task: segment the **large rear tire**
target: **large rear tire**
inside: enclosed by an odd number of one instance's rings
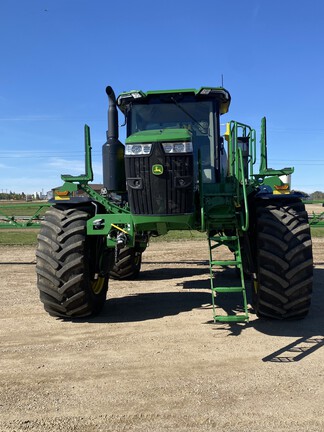
[[[38,238],[38,245],[36,253],[37,260],[36,262],[37,284],[42,302],[46,311],[51,315],[57,317],[70,318],[83,317],[99,313],[104,304],[108,287],[108,272],[104,273],[98,268],[100,260],[105,256],[104,247],[104,238],[97,236],[86,236],[86,223],[91,215],[90,209],[80,208],[58,207],[52,207],[46,212]]]
[[[118,257],[118,261],[114,265],[110,271],[110,277],[117,280],[127,280],[136,279],[140,272],[142,260],[142,252],[137,250],[133,247],[125,247],[119,251]]]
[[[312,244],[308,219],[304,204],[298,199],[286,200],[282,198],[270,201],[261,201],[257,207],[256,231],[257,274],[254,283],[254,307],[258,316],[269,317],[279,319],[299,319],[305,317],[309,311],[311,301],[313,272]]]

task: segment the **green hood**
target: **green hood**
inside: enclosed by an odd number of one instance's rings
[[[190,132],[186,129],[180,128],[174,129],[168,129],[148,130],[137,132],[127,137],[125,143],[128,144],[144,143],[163,142],[168,142],[191,141],[192,136]]]

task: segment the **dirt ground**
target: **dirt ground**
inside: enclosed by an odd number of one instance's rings
[[[314,292],[311,312],[306,319],[295,322],[280,322],[260,320],[252,312],[249,324],[213,324],[207,265],[207,241],[152,243],[143,256],[141,280],[126,282],[111,281],[106,304],[100,316],[83,321],[69,322],[52,318],[46,314],[39,300],[36,285],[34,249],[29,247],[0,247],[0,254],[0,431],[78,431],[82,432],[111,431],[175,431],[179,432],[230,431],[324,431],[324,239],[314,239]],[[231,304],[220,297],[221,309],[229,310],[240,300],[234,296]],[[234,271],[226,269],[224,278],[236,278]]]

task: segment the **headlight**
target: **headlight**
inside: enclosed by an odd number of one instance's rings
[[[162,143],[163,148],[165,153],[189,153],[193,151],[193,149],[192,142],[178,142],[174,143]]]
[[[127,144],[125,150],[125,155],[147,155],[151,152],[152,144]]]
[[[135,99],[142,98],[142,94],[139,92],[135,92],[133,93],[132,94],[133,98]]]
[[[203,95],[208,95],[211,91],[212,90],[208,88],[205,88],[201,89],[199,93]]]

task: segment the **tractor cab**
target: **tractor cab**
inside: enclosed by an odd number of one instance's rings
[[[194,193],[198,186],[199,171],[203,182],[210,183],[215,183],[219,181],[222,168],[222,156],[224,152],[220,130],[219,115],[227,112],[230,102],[230,95],[224,88],[202,88],[198,90],[193,89],[161,91],[133,91],[121,94],[117,100],[117,104],[125,116],[127,128],[125,147],[125,160],[126,182],[131,211],[136,214],[165,214],[192,213],[194,204]]]

